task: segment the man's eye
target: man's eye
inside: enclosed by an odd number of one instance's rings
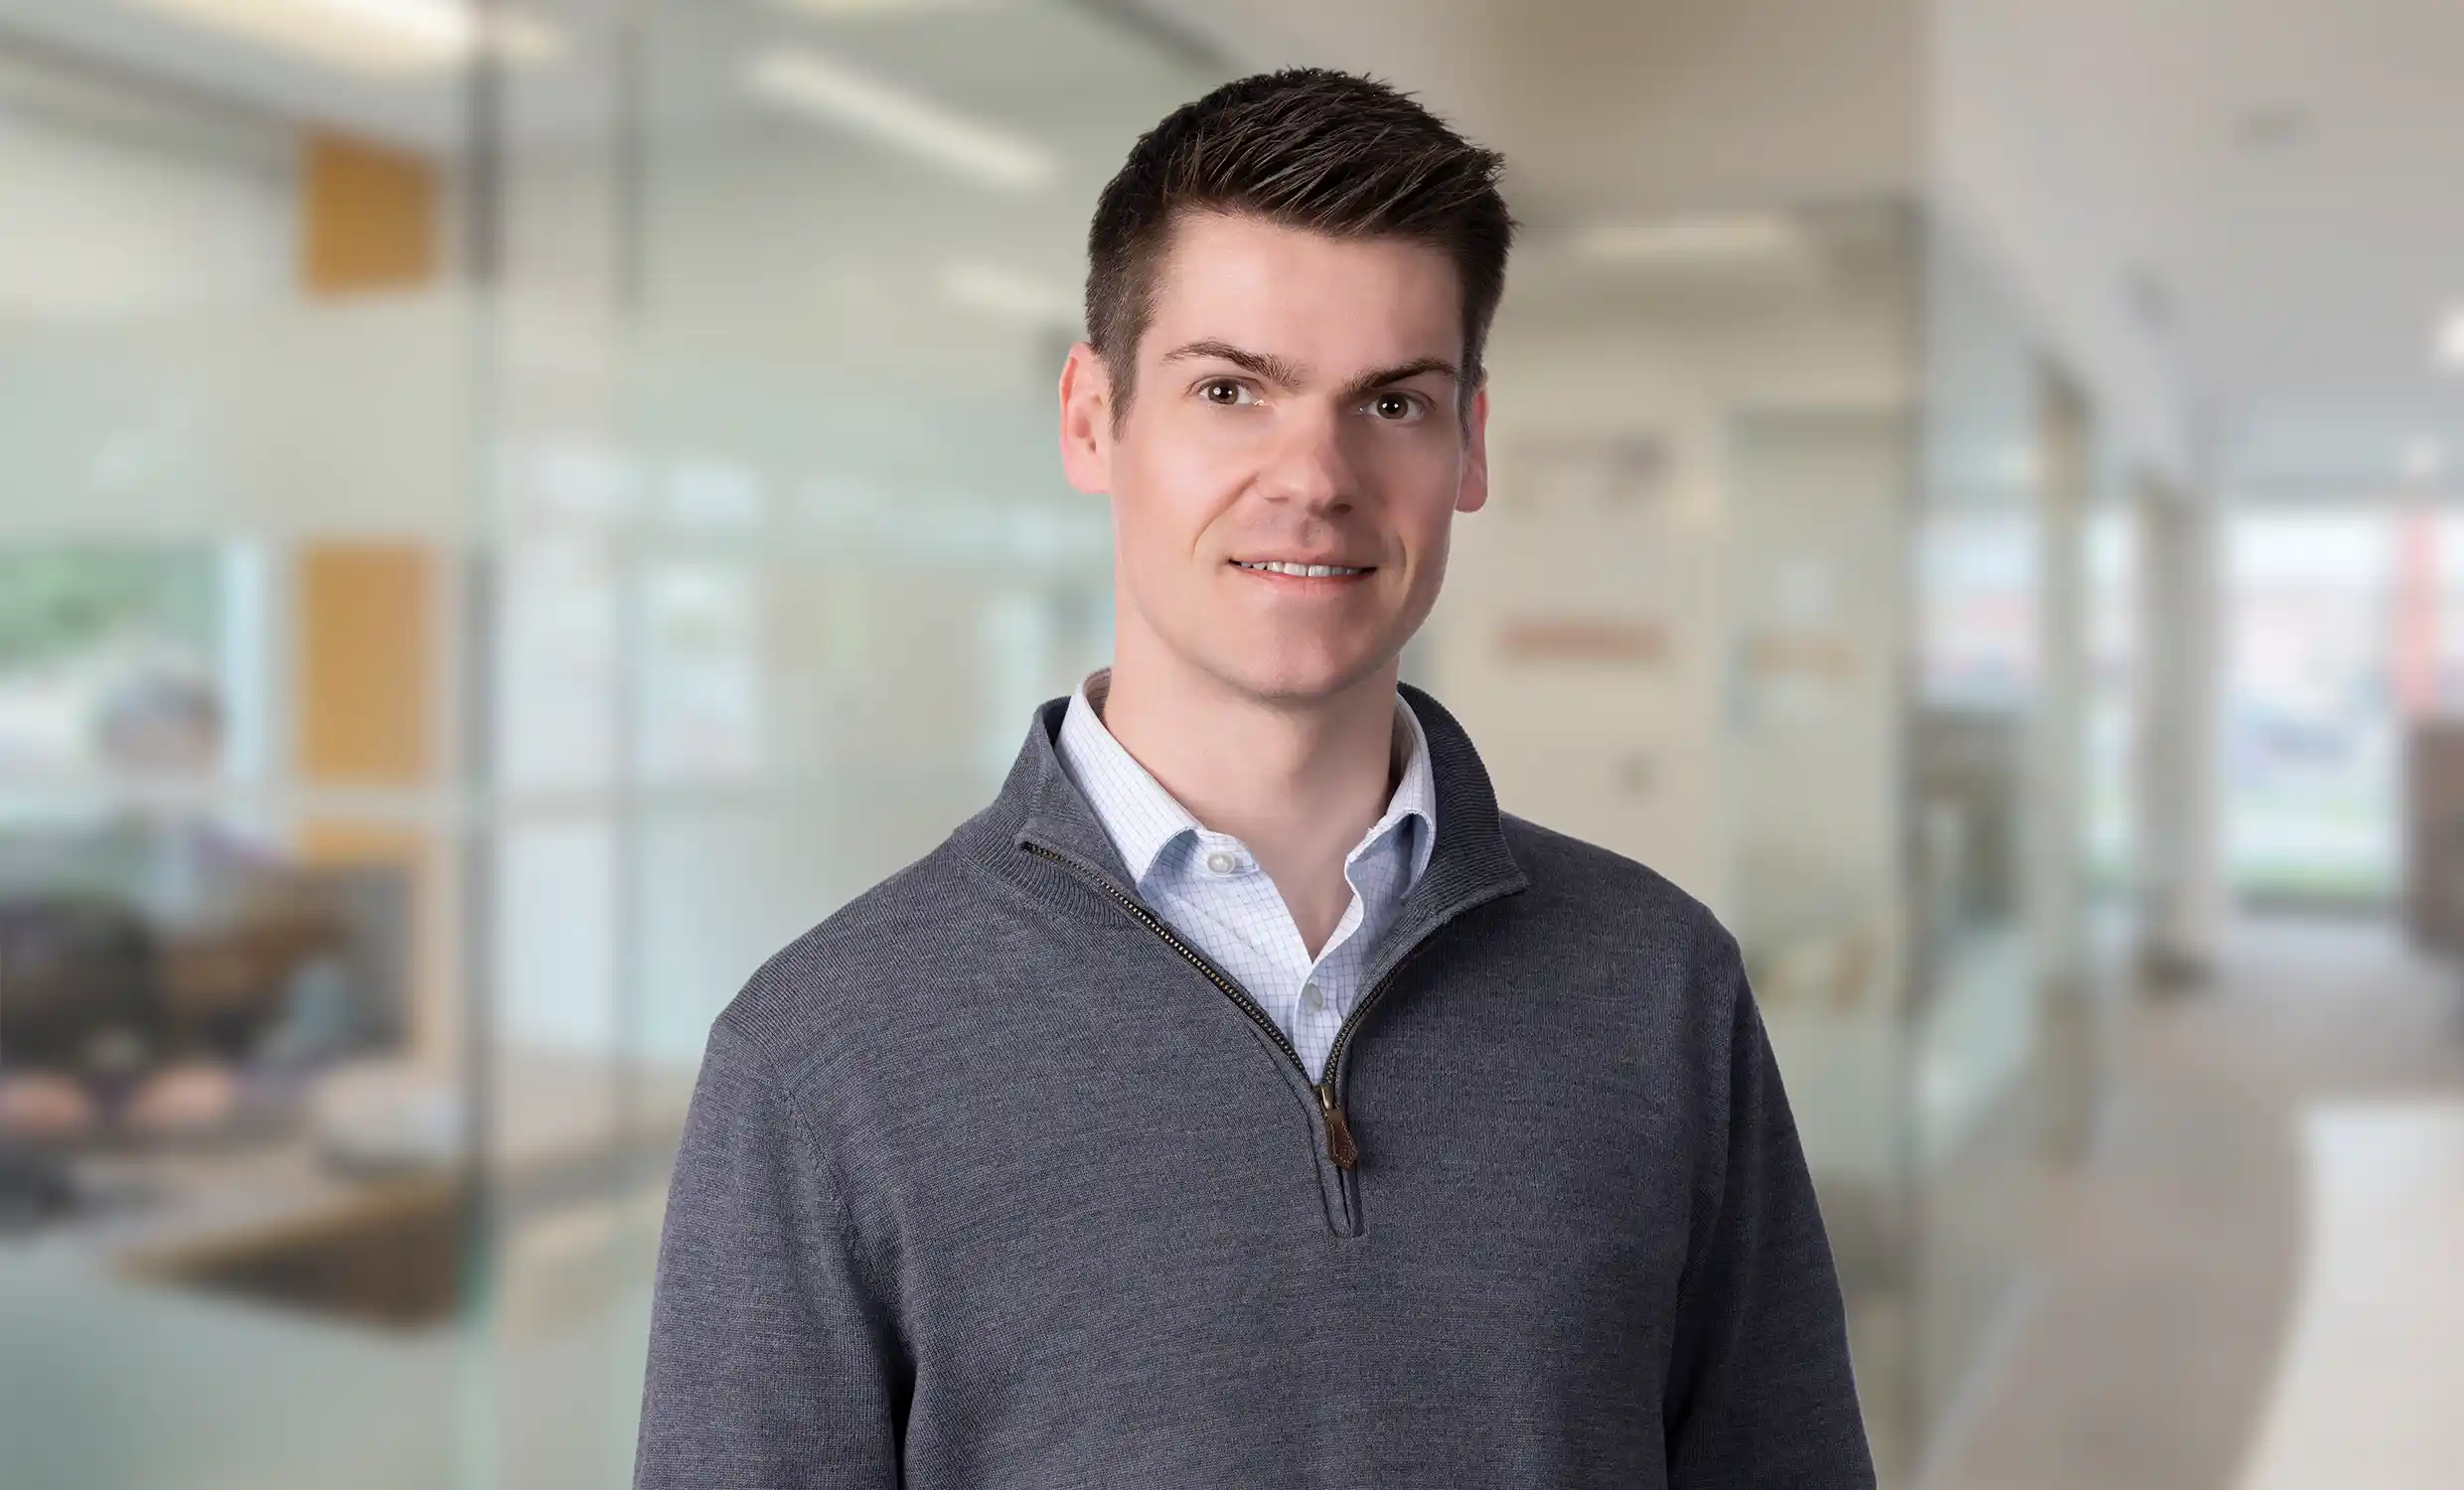
[[[1198,390],[1201,397],[1208,401],[1224,406],[1236,406],[1243,402],[1247,389],[1245,385],[1235,379],[1214,379],[1201,384]]]
[[[1418,417],[1422,410],[1422,401],[1418,395],[1401,391],[1388,391],[1376,395],[1370,400],[1369,410],[1376,419],[1388,422],[1408,422]]]

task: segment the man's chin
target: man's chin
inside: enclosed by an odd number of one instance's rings
[[[1246,656],[1216,659],[1208,670],[1240,694],[1283,707],[1309,707],[1331,701],[1377,675],[1391,659],[1388,655],[1323,652],[1270,657]]]

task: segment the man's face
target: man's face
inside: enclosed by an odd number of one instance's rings
[[[1151,319],[1138,346],[1134,396],[1115,428],[1112,378],[1085,343],[1073,349],[1061,382],[1063,459],[1075,487],[1113,497],[1120,653],[1161,654],[1248,697],[1289,701],[1321,698],[1382,671],[1428,615],[1443,579],[1452,515],[1485,502],[1484,389],[1464,416],[1458,393],[1463,344],[1459,277],[1443,250],[1396,240],[1341,240],[1245,217],[1194,214],[1180,220],[1157,280]]]

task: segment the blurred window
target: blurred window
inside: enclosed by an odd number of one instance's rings
[[[2225,600],[2230,652],[2223,718],[2228,873],[2238,894],[2305,900],[2376,902],[2392,894],[2399,863],[2396,786],[2402,726],[2390,683],[2398,536],[2394,515],[2383,507],[2358,509],[2244,512],[2231,517],[2227,530]]]

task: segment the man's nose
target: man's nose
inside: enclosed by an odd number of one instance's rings
[[[1314,513],[1340,513],[1350,510],[1358,494],[1358,473],[1346,445],[1347,430],[1339,412],[1304,402],[1287,414],[1270,467],[1262,484],[1270,500],[1293,503]]]

